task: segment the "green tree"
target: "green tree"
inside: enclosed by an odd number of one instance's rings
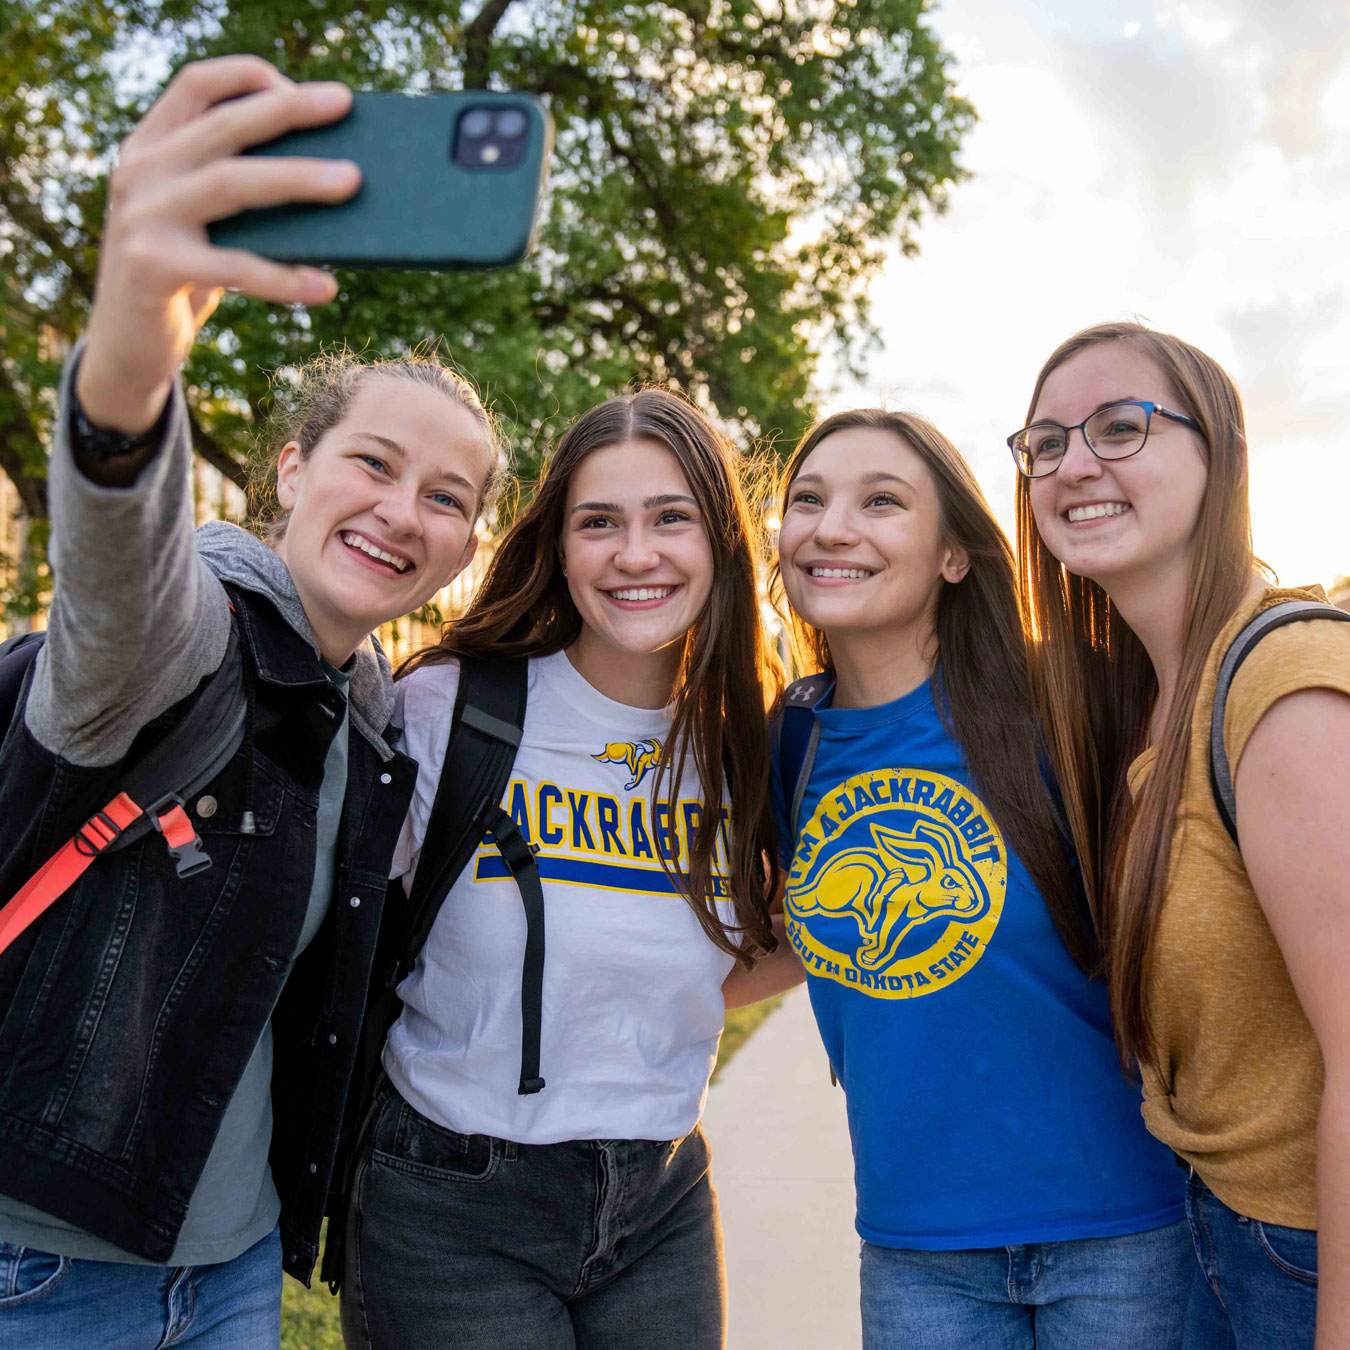
[[[538,249],[524,266],[492,274],[344,273],[338,301],[306,314],[227,296],[186,369],[197,452],[229,479],[242,484],[249,439],[273,370],[341,340],[382,353],[429,341],[463,365],[505,417],[522,471],[528,474],[558,427],[599,398],[641,379],[675,383],[752,439],[777,426],[794,431],[811,416],[816,361],[827,346],[856,368],[874,336],[866,290],[890,248],[914,252],[913,228],[959,178],[958,147],[974,112],[950,87],[946,55],[925,18],[925,0],[695,0],[681,5],[600,0],[492,0],[350,4],[326,0],[0,0],[6,51],[0,58],[0,460],[40,541],[46,513],[44,454],[59,363],[81,325],[92,293],[108,164],[116,146],[175,66],[199,56],[245,51],[263,54],[295,78],[339,78],[361,88],[510,87],[543,94],[558,126],[552,187]]]

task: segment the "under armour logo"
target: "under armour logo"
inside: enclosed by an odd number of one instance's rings
[[[789,692],[789,701],[796,703],[803,703],[810,702],[813,691],[810,686],[801,686],[792,688]]]

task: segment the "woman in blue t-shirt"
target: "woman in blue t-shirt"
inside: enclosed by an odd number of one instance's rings
[[[775,777],[787,887],[785,949],[801,961],[828,1056],[847,1096],[862,1247],[862,1313],[866,1349],[1047,1346],[1161,1350],[1179,1343],[1190,1261],[1180,1174],[1140,1120],[1138,1089],[1124,1078],[1114,1049],[1105,988],[1090,978],[1097,949],[1042,765],[1040,729],[1030,709],[1027,660],[1010,548],[961,455],[931,424],[911,414],[853,410],[830,417],[805,435],[785,470],[779,567],[800,648],[821,675],[790,690]]]

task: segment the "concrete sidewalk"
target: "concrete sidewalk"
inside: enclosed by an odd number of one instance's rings
[[[713,1179],[719,1195],[725,1239],[729,1306],[728,1350],[856,1350],[860,1345],[858,1302],[858,1238],[855,1231],[852,1161],[842,1092],[832,1084],[805,988],[793,990],[732,1060],[721,1080],[711,1088],[703,1122],[713,1149]]]

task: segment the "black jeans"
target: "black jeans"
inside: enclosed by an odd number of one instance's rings
[[[386,1084],[360,1150],[350,1202],[341,1314],[346,1346],[386,1350],[720,1350],[725,1340],[725,1306],[721,1235],[705,1137],[699,1128],[680,1141],[596,1140],[530,1145],[445,1130],[423,1117]]]

